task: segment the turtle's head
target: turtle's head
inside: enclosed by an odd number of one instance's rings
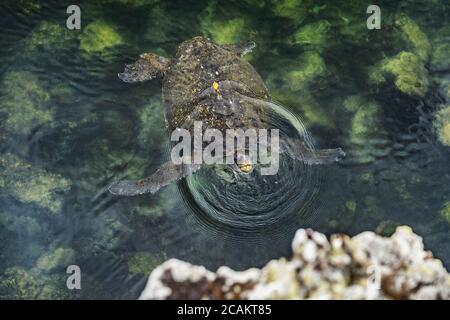
[[[118,74],[118,76],[122,81],[130,83],[141,82],[145,81],[150,80],[157,77],[162,77],[164,73],[167,69],[170,63],[170,59],[168,59],[153,53],[143,53],[135,63],[125,66],[125,69],[123,73]]]
[[[243,49],[242,56],[246,55],[248,53],[252,52],[252,50],[256,47],[256,43],[253,41],[249,41],[251,40],[247,41],[243,46]]]
[[[250,174],[254,169],[255,165],[252,161],[251,157],[247,155],[237,155],[235,159],[235,166],[234,164],[235,170],[236,170],[240,173],[246,174]]]
[[[238,164],[238,167],[242,173],[247,174],[251,173],[252,172],[254,167],[252,163],[250,162],[243,162],[245,163]]]

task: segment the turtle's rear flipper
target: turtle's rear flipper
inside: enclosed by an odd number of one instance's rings
[[[141,82],[153,79],[153,78],[160,77],[163,75],[170,63],[170,59],[165,58],[152,53],[145,53],[140,55],[140,57],[135,63],[125,66],[125,69],[123,73],[119,73],[118,76],[122,81],[129,83]]]
[[[154,173],[149,177],[139,180],[124,180],[113,183],[109,188],[110,192],[115,195],[130,196],[134,196],[149,193],[154,194],[162,187],[167,185],[191,174],[199,169],[202,165],[190,164],[186,164],[176,165],[170,161],[165,163]]]
[[[313,150],[305,145],[304,142],[298,139],[288,139],[280,141],[280,150],[286,153],[292,157],[304,162],[308,164],[329,164],[340,161],[346,154],[341,148]]]

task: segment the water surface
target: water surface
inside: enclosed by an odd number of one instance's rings
[[[297,227],[310,227],[325,233],[344,232],[351,235],[370,229],[389,236],[397,225],[407,224],[423,237],[426,246],[448,267],[450,263],[450,224],[443,213],[450,198],[450,147],[443,145],[435,129],[434,112],[448,104],[450,73],[448,53],[438,56],[450,42],[448,1],[381,1],[382,30],[366,30],[366,1],[352,1],[339,5],[332,1],[292,1],[295,5],[273,1],[172,1],[140,0],[78,1],[82,11],[82,30],[68,31],[65,26],[66,9],[70,1],[2,1],[0,31],[0,298],[96,298],[133,299],[138,296],[150,271],[164,260],[174,257],[213,269],[225,264],[239,270],[262,265],[271,259],[290,254],[290,242]],[[342,147],[347,153],[346,159],[338,164],[304,169],[301,164],[286,164],[281,181],[292,186],[285,194],[279,194],[271,181],[240,189],[224,185],[228,195],[248,200],[242,204],[211,201],[200,211],[192,205],[192,190],[203,190],[218,177],[206,171],[179,184],[169,186],[156,195],[130,198],[113,197],[105,189],[111,182],[124,178],[136,179],[150,174],[167,159],[168,136],[165,130],[160,82],[156,81],[134,85],[122,83],[116,76],[141,53],[151,51],[169,57],[181,41],[202,34],[220,42],[256,41],[257,46],[248,59],[262,76],[274,98],[305,125],[316,148]],[[392,61],[402,52],[412,54],[418,66],[409,68],[399,60],[395,64],[401,77],[412,73],[418,84],[405,87],[396,85],[395,72],[383,71],[383,61]],[[78,264],[82,272],[82,290],[74,292],[65,288],[65,266]],[[265,200],[256,197],[267,187],[275,196]],[[212,199],[220,197],[221,189],[213,189]],[[247,210],[249,203],[259,210]],[[215,211],[228,213],[219,217]]]

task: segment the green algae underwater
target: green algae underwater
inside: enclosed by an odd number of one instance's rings
[[[424,238],[425,246],[450,268],[450,6],[448,1],[378,1],[382,14],[381,30],[368,30],[366,25],[368,1],[323,1],[302,0],[178,1],[130,0],[77,1],[82,13],[82,30],[68,30],[66,8],[73,3],[61,1],[7,0],[0,4],[0,274],[0,299],[134,299],[139,295],[151,270],[166,259],[174,257],[213,269],[223,264],[239,270],[265,264],[269,259],[290,255],[290,242],[296,228],[309,227],[325,233],[343,232],[351,235],[368,229],[389,236],[397,225],[408,224]],[[170,57],[180,42],[198,35],[206,36],[220,43],[235,43],[253,39],[258,45],[247,58],[261,75],[274,99],[302,118],[316,145],[322,148],[340,146],[348,153],[341,163],[321,168],[320,188],[313,205],[276,228],[276,233],[260,230],[251,239],[231,229],[221,230],[205,223],[190,209],[177,185],[171,185],[155,195],[129,198],[114,197],[105,191],[112,181],[126,177],[136,179],[152,173],[165,159],[169,139],[165,129],[160,83],[156,81],[135,85],[123,84],[116,75],[142,52],[153,52]],[[72,263],[81,267],[81,290],[68,290],[66,286],[66,267]]]

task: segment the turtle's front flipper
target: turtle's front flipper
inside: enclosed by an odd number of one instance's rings
[[[234,44],[224,45],[225,48],[232,51],[241,56],[243,56],[247,54],[248,53],[252,52],[252,50],[256,47],[256,43],[252,41],[247,41],[246,43]]]
[[[115,195],[130,196],[134,196],[148,193],[155,194],[160,188],[187,176],[200,169],[201,165],[193,164],[183,164],[177,165],[170,161],[165,163],[154,173],[149,177],[139,180],[124,180],[113,183],[109,188],[110,192]]]
[[[345,157],[345,152],[341,148],[313,150],[307,147],[304,142],[299,139],[287,139],[283,139],[280,143],[280,151],[286,153],[292,157],[304,162],[308,164],[329,164],[340,161],[341,159]]]
[[[126,65],[123,73],[119,73],[118,75],[121,80],[128,83],[143,82],[157,77],[161,77],[164,73],[168,67],[170,63],[170,59],[165,58],[152,53],[145,53],[140,55],[140,58],[134,63],[130,65]]]

